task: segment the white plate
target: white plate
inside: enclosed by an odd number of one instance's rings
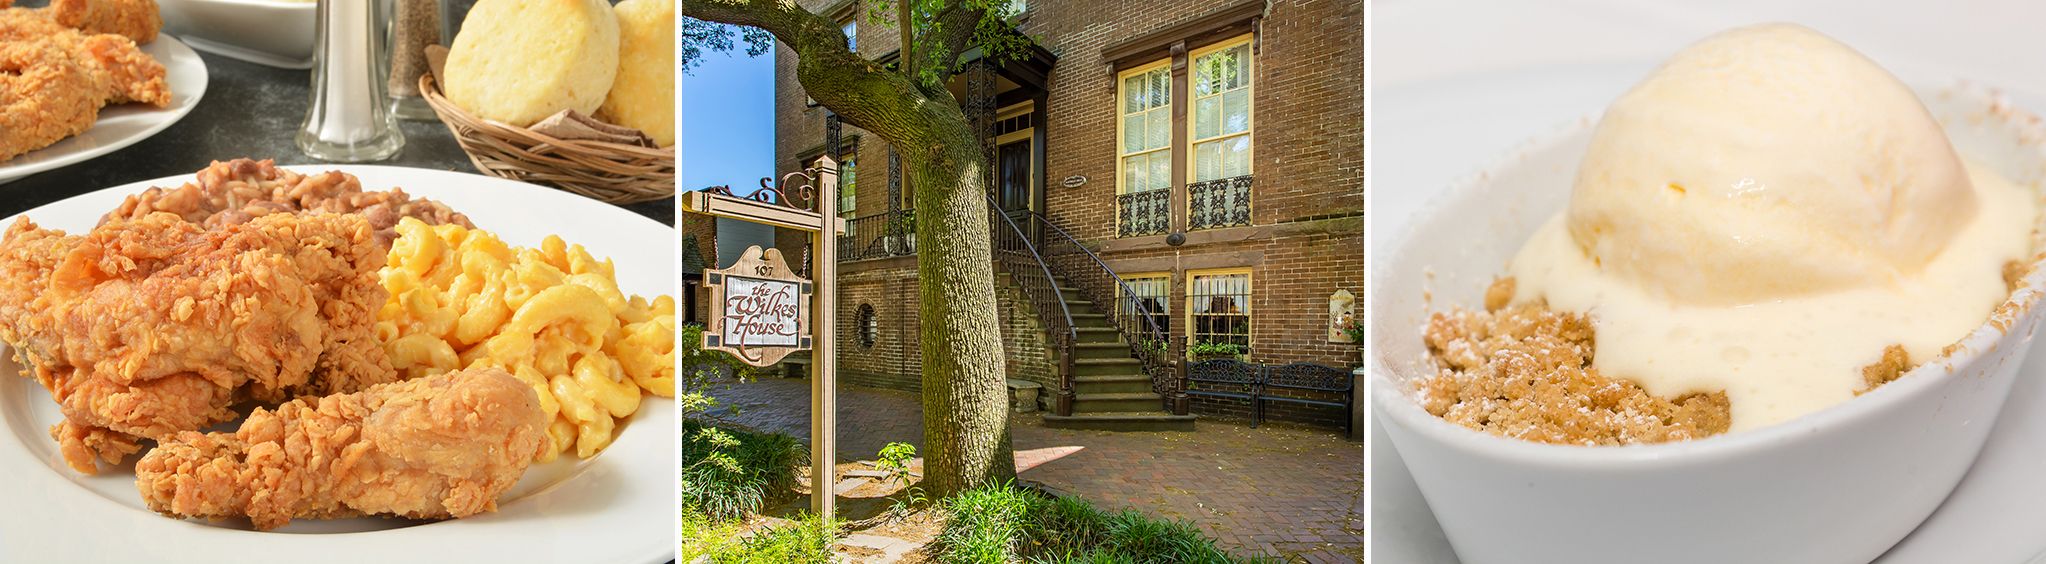
[[[45,429],[62,418],[48,396],[34,381],[14,376],[16,365],[0,358],[0,562],[219,562],[288,560],[295,563],[528,562],[651,563],[672,560],[676,544],[676,412],[672,401],[650,397],[606,451],[586,461],[569,456],[529,469],[521,481],[499,501],[499,512],[464,519],[429,523],[370,518],[295,522],[274,532],[253,532],[243,523],[169,519],[149,511],[138,496],[131,471],[124,468],[85,477],[65,467]],[[594,256],[614,258],[619,286],[630,295],[675,294],[676,251],[674,229],[628,211],[557,190],[472,174],[382,166],[309,165],[288,167],[300,171],[342,170],[359,176],[366,189],[404,188],[408,193],[444,202],[512,245],[537,246],[548,233],[586,247]],[[149,186],[173,186],[190,180],[185,176],[146,181],[89,193],[34,209],[26,214],[45,227],[86,230],[125,196]]]
[[[0,163],[0,184],[32,174],[67,166],[113,152],[152,136],[180,120],[198,104],[207,89],[208,72],[198,53],[174,37],[160,34],[156,40],[141,49],[164,65],[167,73],[166,79],[173,95],[170,105],[162,109],[142,104],[126,104],[107,106],[100,111],[97,121],[87,131]]]
[[[1459,177],[1505,157],[1517,145],[1594,117],[1609,102],[1652,68],[1653,61],[1539,67],[1453,76],[1375,89],[1372,158],[1374,165],[1369,208],[1373,253],[1381,253],[1416,210]],[[1963,562],[2018,562],[2046,548],[2046,482],[2037,479],[2046,462],[2046,406],[2046,356],[2034,355],[2023,366],[2012,394],[1974,467],[1937,512],[1877,562],[1888,564]],[[1371,527],[1367,543],[1374,562],[1430,564],[1458,562],[1396,450],[1374,420],[1367,477],[1371,487]],[[2011,95],[2017,107],[2046,112],[2046,98],[2017,91]]]

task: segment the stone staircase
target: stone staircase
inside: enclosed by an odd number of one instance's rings
[[[1118,431],[1193,431],[1195,423],[1193,415],[1174,415],[1165,409],[1163,399],[1153,391],[1151,379],[1144,371],[1142,361],[1132,357],[1130,346],[1107,316],[1109,309],[1098,307],[1062,276],[1053,276],[1072,318],[1077,338],[1074,347],[1074,397],[1071,416],[1045,413],[1045,425],[1055,428],[1086,429]],[[1004,292],[1004,299],[1020,299],[1020,293]],[[1056,389],[1043,392],[1055,400]]]

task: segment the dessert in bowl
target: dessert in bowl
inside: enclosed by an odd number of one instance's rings
[[[1375,268],[1371,358],[1378,415],[1456,551],[1466,562],[1867,562],[1915,528],[1957,484],[1983,443],[2038,323],[2032,304],[2046,284],[2036,269],[2039,181],[2046,176],[2046,132],[1992,91],[1965,85],[1911,90],[1845,46],[1795,26],[1760,26],[1727,32],[1684,50],[1614,104],[1594,128],[1589,120],[1527,149],[1436,200]]]

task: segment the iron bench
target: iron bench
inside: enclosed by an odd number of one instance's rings
[[[1261,420],[1261,402],[1256,401],[1260,392],[1260,371],[1258,366],[1231,359],[1215,359],[1195,362],[1188,367],[1186,395],[1236,399],[1244,400],[1251,408],[1252,428],[1256,427]]]
[[[1347,433],[1354,433],[1351,414],[1354,382],[1349,371],[1315,363],[1300,362],[1277,366],[1262,366],[1256,413],[1262,414],[1264,402],[1271,401],[1295,403],[1309,405],[1344,408],[1344,425]],[[1269,390],[1291,390],[1334,394],[1341,399],[1323,399],[1270,395]]]

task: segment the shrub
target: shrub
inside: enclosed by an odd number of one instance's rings
[[[1241,355],[1247,353],[1247,348],[1241,345],[1233,343],[1222,343],[1202,341],[1191,344],[1188,349],[1189,353],[1197,357],[1214,356],[1232,356]]]
[[[840,535],[840,523],[827,522],[807,513],[790,524],[765,530],[746,540],[738,551],[714,555],[712,561],[717,564],[785,563],[798,564],[827,564],[833,560],[832,548]]]
[[[758,512],[765,503],[791,493],[797,481],[796,468],[808,463],[808,454],[801,442],[785,433],[762,434],[711,427],[694,420],[685,420],[683,451],[685,463],[681,473],[681,494],[684,511],[698,511],[714,521],[734,520]]]
[[[940,561],[950,564],[999,564],[1018,560],[1024,544],[1036,536],[1035,516],[1048,503],[1043,496],[1015,487],[1011,482],[977,488],[960,493],[944,502],[943,510],[947,517],[947,524],[935,540]]]
[[[943,502],[948,521],[934,544],[941,562],[951,563],[994,564],[1028,559],[1037,563],[1206,564],[1228,564],[1269,561],[1264,558],[1240,559],[1223,550],[1191,523],[1181,520],[1154,519],[1132,509],[1110,514],[1079,498],[1053,498],[1008,484],[971,489]]]
[[[1108,517],[1102,547],[1108,553],[1126,558],[1128,562],[1140,564],[1208,563],[1219,564],[1232,564],[1237,561],[1228,553],[1217,546],[1194,526],[1186,521],[1154,519],[1133,510],[1126,510]]]
[[[748,538],[740,538],[742,527],[738,521],[714,522],[705,514],[685,511],[683,515],[681,548],[677,561],[690,562],[706,557],[712,564],[751,564],[764,563],[825,564],[831,562],[833,546],[839,537],[839,523],[828,523],[807,514],[788,524],[762,530]]]
[[[1039,551],[1046,554],[1067,555],[1089,553],[1092,547],[1100,544],[1107,529],[1107,515],[1087,501],[1077,498],[1061,497],[1052,501],[1038,517],[1039,525]]]

